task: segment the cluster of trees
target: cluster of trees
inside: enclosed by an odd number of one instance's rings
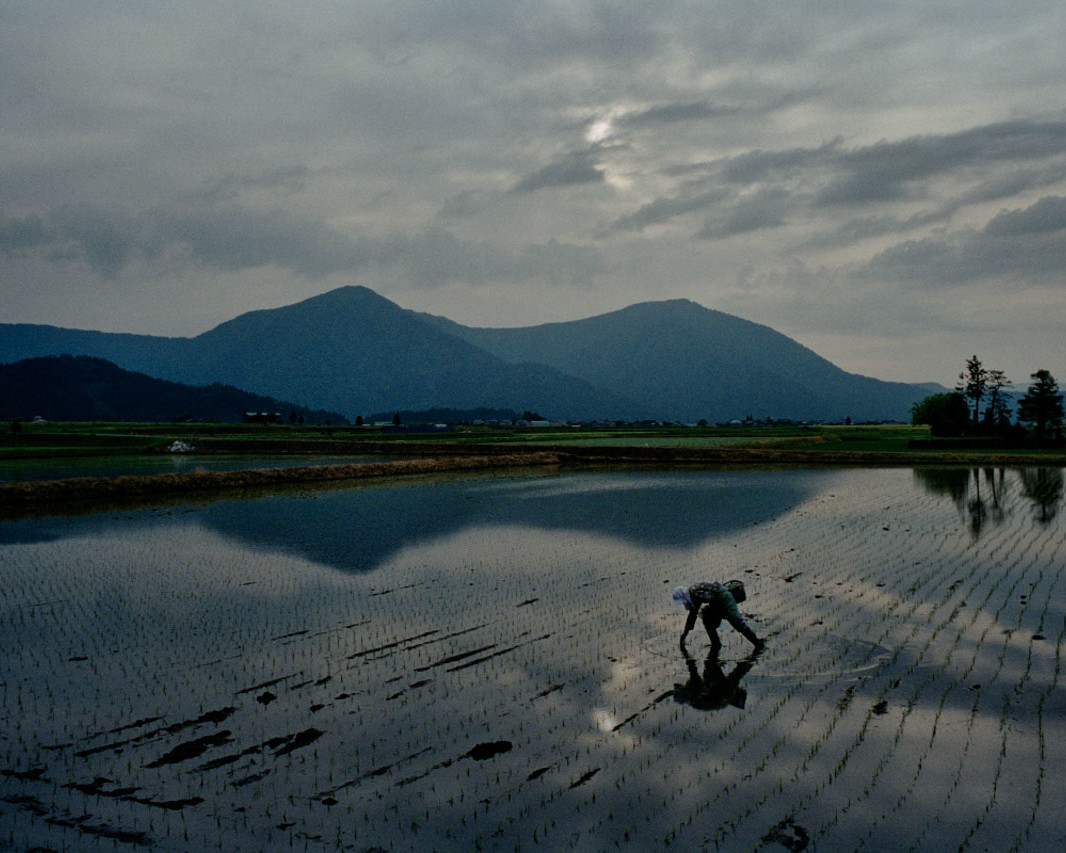
[[[955,391],[931,395],[913,405],[912,424],[929,424],[933,435],[1010,435],[1025,434],[1020,424],[1031,424],[1036,440],[1043,440],[1054,429],[1059,436],[1064,415],[1063,396],[1054,377],[1044,368],[1030,375],[1031,383],[1027,391],[1017,402],[1016,424],[1012,424],[1010,381],[1002,370],[985,368],[976,354],[966,360]]]

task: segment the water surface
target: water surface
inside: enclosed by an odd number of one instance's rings
[[[1066,718],[1059,672],[1066,613],[1066,527],[1062,520],[1062,471],[953,469],[480,475],[304,492],[269,498],[0,524],[0,640],[7,651],[0,666],[0,826],[14,847],[152,849],[394,849],[637,848],[880,850],[955,848],[1047,850],[1066,834],[1066,818],[1055,804],[1055,775],[1066,757]],[[684,650],[677,645],[684,614],[670,606],[669,590],[677,583],[742,577],[750,595],[741,609],[770,646],[758,657],[727,627],[720,658],[711,660],[699,626]]]

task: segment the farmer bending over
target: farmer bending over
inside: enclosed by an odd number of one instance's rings
[[[674,604],[686,607],[688,614],[680,642],[684,646],[685,638],[694,626],[697,615],[702,607],[702,620],[711,642],[712,649],[717,650],[722,646],[716,630],[724,617],[736,630],[753,644],[756,650],[761,650],[766,645],[746,623],[736,606],[747,598],[743,585],[738,579],[723,584],[715,582],[700,582],[688,587],[679,586],[673,590]]]

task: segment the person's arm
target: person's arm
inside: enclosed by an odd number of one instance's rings
[[[685,639],[694,626],[697,617],[698,607],[689,608],[687,619],[682,633],[680,642],[684,645]]]

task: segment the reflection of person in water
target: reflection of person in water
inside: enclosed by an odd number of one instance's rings
[[[747,693],[739,684],[742,678],[755,664],[754,656],[738,663],[727,677],[719,664],[716,650],[712,650],[705,660],[702,676],[698,670],[696,660],[686,653],[684,657],[689,671],[689,678],[686,684],[675,684],[673,695],[675,702],[688,704],[699,710],[715,710],[730,706],[743,709],[746,703]]]
[[[738,579],[725,583],[700,582],[688,587],[679,586],[673,590],[674,605],[684,606],[689,613],[680,640],[682,647],[688,634],[694,626],[697,614],[701,613],[703,623],[711,642],[712,649],[716,652],[722,646],[717,631],[724,617],[737,631],[754,645],[757,651],[766,645],[747,624],[741,615],[737,605],[747,599],[743,584]]]

